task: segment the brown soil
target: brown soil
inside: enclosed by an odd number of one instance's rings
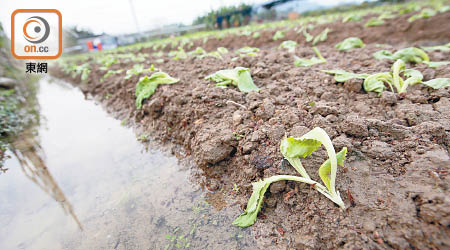
[[[322,25],[333,29],[327,41],[317,45],[328,63],[305,68],[293,67],[293,55],[276,49],[279,42],[270,41],[274,31],[267,31],[258,40],[245,40],[240,37],[227,37],[219,41],[210,38],[205,47],[208,51],[222,46],[232,49],[248,45],[262,47],[261,56],[231,61],[231,53],[222,60],[210,58],[174,61],[164,56],[165,63],[154,65],[182,81],[173,85],[160,85],[153,96],[144,102],[143,110],[136,110],[134,93],[138,75],[127,81],[123,80],[124,74],[109,78],[100,84],[101,72],[94,67],[87,83],[79,84],[79,78],[74,79],[55,69],[54,75],[70,80],[105,105],[107,109],[121,119],[128,118],[134,127],[151,134],[156,140],[184,148],[182,155],[189,155],[203,171],[198,180],[214,193],[224,192],[222,203],[244,209],[251,192],[251,182],[277,174],[296,174],[295,170],[282,160],[278,145],[284,135],[300,136],[316,126],[322,127],[330,135],[337,150],[347,145],[349,152],[345,167],[338,170],[337,186],[348,208],[343,212],[329,200],[307,185],[290,182],[281,182],[271,186],[265,197],[265,203],[256,222],[250,229],[262,248],[287,249],[325,249],[332,248],[355,249],[441,249],[450,248],[450,196],[448,177],[450,166],[449,148],[450,144],[450,89],[433,90],[422,85],[411,86],[403,97],[386,91],[380,98],[375,93],[364,93],[361,80],[352,80],[342,84],[335,82],[332,76],[322,73],[321,69],[342,69],[357,73],[389,72],[393,62],[373,59],[372,53],[381,49],[395,50],[406,47],[450,42],[450,11],[431,18],[410,23],[406,21],[409,15],[392,20],[389,25],[364,29],[360,23]],[[208,74],[237,66],[250,67],[255,84],[261,88],[261,92],[245,94],[232,87],[223,89],[204,79]],[[336,51],[334,44],[350,36],[358,36],[368,45],[364,48],[343,52]],[[327,158],[326,151],[320,150],[304,160],[304,165],[314,179],[318,179],[317,168]],[[450,65],[433,69],[420,65],[408,65],[423,72],[425,80],[441,77],[450,77]],[[450,52],[429,52],[432,61],[450,60]],[[313,53],[310,47],[300,47],[294,53],[301,57],[311,57]],[[304,45],[303,38],[290,31],[285,40],[294,39]],[[113,65],[111,69],[130,68],[130,64]],[[240,187],[238,195],[232,190],[234,183]],[[375,43],[391,44],[383,48],[377,47]],[[149,55],[148,66],[156,59]],[[243,135],[239,140],[233,132]],[[242,104],[245,108],[240,107],[232,102]],[[317,34],[323,28],[316,28]]]

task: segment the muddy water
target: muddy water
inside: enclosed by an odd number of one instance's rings
[[[13,157],[5,163],[8,172],[0,174],[0,249],[176,249],[180,248],[235,249],[254,248],[249,232],[232,226],[231,221],[240,213],[236,207],[222,209],[218,211],[206,202],[208,194],[197,185],[188,181],[190,172],[188,167],[179,165],[176,158],[155,149],[149,149],[140,143],[131,129],[122,126],[121,122],[110,117],[94,102],[86,99],[80,91],[63,82],[45,77],[41,82],[38,96],[41,120],[40,125],[27,131],[14,144],[14,150],[7,152]]]

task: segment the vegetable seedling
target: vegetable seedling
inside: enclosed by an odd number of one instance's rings
[[[278,30],[280,31],[278,31],[274,34],[273,39],[275,41],[282,39],[285,37],[284,31]]]
[[[345,82],[351,79],[357,78],[358,79],[364,79],[368,77],[370,75],[368,74],[358,74],[347,72],[343,70],[337,69],[333,70],[322,70],[322,72],[323,72],[334,75],[334,78],[336,82]]]
[[[239,49],[235,51],[235,53],[240,55],[240,57],[246,56],[250,56],[255,57],[253,56],[258,56],[257,52],[259,52],[259,48],[252,47],[246,46],[244,47]]]
[[[314,37],[305,30],[302,31],[304,32],[302,32],[305,37],[306,41],[307,42],[308,42],[312,41]]]
[[[436,51],[434,50],[443,51],[450,51],[450,43],[448,43],[444,45],[432,46],[426,47],[422,47],[424,50],[429,51]]]
[[[290,52],[294,52],[297,45],[298,45],[297,42],[290,40],[286,40],[288,41],[284,41],[280,44],[279,48],[286,49]]]
[[[311,66],[317,64],[326,63],[326,59],[321,55],[319,50],[315,47],[312,48],[317,56],[318,57],[314,57],[314,55],[311,59],[301,58],[294,56],[295,62],[294,60],[294,65],[298,67],[306,67]]]
[[[434,10],[429,8],[425,8],[419,13],[410,17],[408,20],[410,22],[412,22],[418,19],[427,18],[434,16],[437,12]]]
[[[336,190],[335,185],[337,170],[338,165],[343,166],[347,151],[345,146],[337,155],[328,134],[322,129],[317,127],[299,138],[289,137],[282,140],[280,146],[280,150],[285,159],[299,172],[302,177],[287,175],[277,175],[252,183],[253,187],[253,192],[248,202],[246,210],[232,224],[242,227],[247,227],[253,225],[262,206],[265,192],[272,183],[283,180],[296,181],[312,185],[316,190],[335,203],[341,208],[345,210],[345,206],[340,196],[339,191]],[[329,158],[319,167],[319,175],[324,185],[312,180],[303,166],[300,159],[301,157],[305,158],[318,149],[322,144],[325,148]]]
[[[144,65],[140,64],[134,64],[132,68],[126,71],[126,75],[124,78],[125,80],[129,80],[134,75],[138,75],[144,73],[148,73],[157,70],[154,66],[153,64],[147,69],[144,68]]]
[[[327,40],[327,37],[328,33],[332,31],[331,29],[327,28],[325,29],[313,39],[313,41],[312,45],[316,45],[318,42],[322,42]]]
[[[373,55],[375,58],[380,60],[385,59],[397,60],[400,59],[404,61],[405,62],[418,63],[422,63],[425,61],[431,61],[426,53],[426,52],[418,48],[412,47],[408,47],[410,48],[406,48],[399,50],[393,54],[387,50],[383,50],[375,52]]]
[[[377,18],[371,18],[370,20],[365,23],[365,27],[369,27],[376,26],[384,25],[386,23],[382,20]]]
[[[364,48],[365,46],[365,45],[361,39],[357,37],[350,37],[337,44],[336,45],[335,47],[339,50],[342,51],[346,51],[355,48]]]
[[[136,89],[135,93],[136,99],[136,106],[137,110],[142,108],[142,101],[147,98],[148,98],[155,92],[158,85],[163,84],[173,84],[179,82],[179,79],[174,78],[170,77],[167,73],[161,72],[155,72],[157,73],[153,73],[150,77],[147,76],[141,77],[136,85]]]
[[[216,86],[221,87],[227,87],[228,85],[232,85],[237,86],[239,90],[245,93],[252,91],[259,91],[259,89],[254,83],[251,76],[249,68],[239,67],[235,67],[237,68],[217,71],[217,72],[204,78],[207,80],[211,80],[216,82]]]

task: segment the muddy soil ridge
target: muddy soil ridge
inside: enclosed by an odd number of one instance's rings
[[[154,65],[174,77],[181,78],[178,84],[159,86],[155,94],[145,101],[141,110],[135,108],[135,87],[139,75],[123,81],[124,74],[117,74],[100,83],[103,74],[93,62],[88,81],[82,82],[79,77],[73,78],[57,68],[52,70],[53,75],[69,80],[100,102],[120,119],[128,118],[132,125],[151,135],[155,140],[181,147],[205,173],[200,179],[212,193],[224,192],[224,206],[239,206],[243,210],[252,191],[251,182],[278,174],[296,174],[295,170],[284,161],[279,150],[279,143],[285,135],[300,136],[317,126],[323,128],[330,136],[337,151],[346,146],[349,151],[345,166],[338,169],[336,185],[348,209],[343,211],[308,185],[290,182],[280,182],[272,185],[265,197],[265,202],[256,222],[251,228],[253,235],[259,243],[258,248],[279,249],[323,249],[334,248],[353,249],[357,248],[378,249],[444,249],[450,247],[450,194],[448,181],[450,136],[450,89],[434,90],[420,84],[409,87],[405,97],[386,91],[380,97],[373,93],[364,93],[361,80],[351,80],[341,84],[320,70],[341,69],[356,73],[390,72],[393,61],[378,61],[371,55],[382,48],[392,51],[407,47],[450,42],[450,12],[411,23],[407,22],[408,15],[393,19],[388,25],[362,29],[363,23],[340,23],[324,25],[334,30],[326,41],[317,46],[328,62],[305,68],[293,66],[293,54],[278,49],[278,43],[269,41],[274,32],[254,40],[241,40],[237,37],[227,37],[221,40],[210,39],[205,47],[208,51],[220,47],[233,49],[247,45],[261,47],[260,56],[240,58],[231,62],[231,53],[222,59],[189,57],[185,60],[175,61],[164,55],[164,63]],[[261,88],[260,92],[241,93],[237,88],[218,88],[204,77],[219,70],[241,66],[250,68],[255,84]],[[319,179],[317,172],[320,165],[328,156],[322,148],[304,160],[304,166],[314,179]],[[450,76],[450,66],[441,66],[435,69],[420,65],[407,64],[407,68],[413,68],[422,72],[425,80]],[[339,53],[333,46],[348,36],[358,36],[368,45],[364,48]],[[300,57],[312,57],[314,52],[301,39],[301,44],[294,53]],[[432,61],[450,60],[450,52],[436,51],[428,53]],[[114,64],[111,69],[130,69],[132,63]],[[148,57],[147,67],[158,58],[144,50]],[[294,32],[289,32],[284,40],[294,39]],[[239,191],[232,190],[235,185],[239,187]],[[323,30],[316,27],[315,32]]]

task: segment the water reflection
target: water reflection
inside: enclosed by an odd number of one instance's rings
[[[5,162],[8,172],[0,176],[0,249],[166,249],[177,249],[181,246],[193,249],[255,249],[249,231],[232,226],[232,222],[240,210],[238,206],[226,207],[219,190],[215,195],[208,195],[197,185],[188,181],[192,173],[189,166],[179,165],[176,158],[156,149],[145,151],[145,147],[137,141],[136,136],[132,130],[121,126],[121,122],[107,115],[101,107],[92,101],[87,101],[80,91],[63,82],[50,82],[45,78],[41,83],[39,96],[41,122],[36,131],[27,131],[15,143],[11,153],[13,157]]]
[[[63,192],[54,179],[46,165],[44,159],[45,159],[45,155],[39,142],[39,138],[36,133],[37,133],[32,127],[23,132],[12,144],[10,149],[20,164],[20,166],[24,174],[43,191],[52,197],[56,201],[59,203],[65,213],[71,216],[82,231],[83,228],[79,220],[75,214],[72,205],[66,198]]]

